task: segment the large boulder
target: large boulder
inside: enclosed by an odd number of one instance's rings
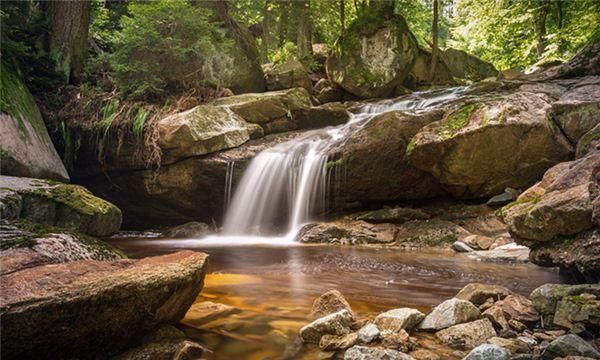
[[[212,104],[225,106],[248,122],[260,125],[266,134],[288,131],[298,129],[293,121],[295,111],[308,109],[312,105],[309,93],[303,88],[291,88],[293,89],[261,93],[251,93],[222,98],[215,100]]]
[[[0,284],[0,297],[1,333],[3,356],[7,358],[25,358],[46,357],[48,353],[57,358],[65,358],[77,354],[100,354],[105,355],[118,352],[136,339],[160,325],[179,321],[196,298],[202,287],[207,263],[205,254],[185,251],[168,255],[137,260],[123,260],[108,262],[86,260],[34,267],[4,275]]]
[[[547,114],[551,107],[552,97],[543,93],[539,87],[524,87],[519,90],[466,103],[447,113],[442,120],[430,124],[421,129],[411,141],[407,150],[409,163],[417,168],[429,172],[456,197],[467,198],[490,197],[503,192],[506,187],[521,189],[531,185],[540,178],[547,169],[559,162],[568,160],[573,149],[567,140]]]
[[[301,328],[299,333],[303,342],[318,344],[321,338],[325,335],[330,335],[341,336],[350,333],[350,327],[353,321],[353,317],[352,313],[345,309],[320,318],[308,324]]]
[[[61,181],[69,181],[69,176],[51,141],[39,110],[30,92],[17,75],[1,62],[0,77],[2,89],[0,100],[0,125],[2,132],[0,139],[0,172],[5,175],[53,179]]]
[[[579,51],[571,60],[566,63],[554,66],[538,73],[534,73],[527,77],[528,79],[543,80],[547,80],[561,78],[572,78],[581,76],[596,75],[600,75],[600,42],[590,42]]]
[[[493,65],[478,58],[461,50],[449,48],[441,52],[440,56],[453,77],[475,81],[479,81],[489,77],[497,77],[498,72]]]
[[[309,92],[312,92],[312,83],[307,70],[301,62],[296,59],[290,59],[284,63],[274,64],[268,64],[263,67],[265,75],[267,90],[272,91],[289,89],[297,87],[301,87],[305,89]]]
[[[436,84],[437,85],[450,85],[454,84],[453,74],[451,72],[444,61],[438,58],[438,61],[433,79],[431,76],[431,52],[423,49],[419,48],[415,61],[407,78],[403,81],[403,85],[409,88],[414,89],[422,85]]]
[[[567,334],[569,335],[564,335],[551,342],[542,354],[541,359],[544,360],[549,360],[567,356],[579,356],[594,359],[600,359],[600,353],[584,340],[580,337],[574,334]]]
[[[385,97],[391,94],[402,82],[409,72],[417,55],[418,49],[415,37],[410,33],[406,21],[399,15],[382,7],[376,6],[363,12],[348,28],[328,57],[326,67],[328,77],[347,91],[361,98],[370,98]]]
[[[434,111],[423,114],[413,115],[397,111],[393,111],[376,116],[370,121],[351,135],[338,147],[332,151],[333,156],[328,165],[334,171],[338,169],[344,175],[343,180],[339,181],[340,194],[337,200],[340,204],[353,204],[358,202],[363,205],[381,204],[400,200],[430,198],[438,196],[443,193],[437,181],[430,175],[407,162],[405,152],[411,138],[424,126],[441,118],[442,112]]]
[[[5,176],[0,176],[2,187],[0,191],[0,214],[2,218],[10,220],[20,218],[49,225],[76,230],[80,232],[94,236],[108,236],[119,230],[123,216],[119,208],[107,201],[95,196],[84,187],[76,185],[57,183],[46,180]]]

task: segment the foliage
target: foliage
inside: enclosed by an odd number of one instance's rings
[[[289,60],[295,59],[298,60],[298,53],[296,44],[292,42],[287,42],[282,46],[272,50],[269,55],[269,60],[277,64],[286,62]]]
[[[110,57],[110,63],[113,70],[117,86],[127,98],[157,100],[167,93],[182,93],[195,90],[203,86],[218,84],[221,79],[217,79],[213,73],[222,73],[213,69],[223,63],[221,51],[229,44],[209,21],[210,12],[205,8],[194,7],[186,2],[180,1],[157,0],[157,1],[129,4],[129,15],[123,16],[120,22],[121,32],[115,35],[114,52]]]

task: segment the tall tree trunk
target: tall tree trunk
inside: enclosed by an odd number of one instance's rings
[[[269,40],[270,22],[269,16],[270,18],[269,7],[269,0],[264,0],[263,17],[263,25],[261,41],[261,57],[262,63],[268,63]]]
[[[87,53],[88,37],[91,13],[91,1],[53,1],[48,4],[48,14],[50,26],[49,37],[50,49],[51,55],[55,62],[57,71],[65,75],[67,83],[76,84],[80,82],[84,66]]]
[[[546,20],[548,12],[549,4],[549,0],[540,0],[542,1],[536,2],[537,8],[534,14],[534,28],[536,36],[536,51],[537,59],[541,58],[545,50],[546,42]]]
[[[439,53],[438,44],[438,21],[439,16],[438,12],[439,8],[439,0],[433,0],[433,10],[432,33],[432,50],[431,57],[430,78],[433,83],[435,77],[437,64],[438,60],[438,51]]]
[[[563,7],[562,0],[555,0],[556,11],[556,15],[557,27],[560,29],[562,29],[563,25]]]
[[[298,19],[298,23],[297,44],[298,54],[300,58],[304,58],[312,54],[312,29],[310,17],[310,0],[298,0],[294,3],[297,8]]]
[[[287,39],[288,26],[289,10],[289,3],[286,1],[280,1],[279,4],[281,11],[281,15],[280,17],[278,33],[279,37],[279,45],[280,47],[284,45]]]

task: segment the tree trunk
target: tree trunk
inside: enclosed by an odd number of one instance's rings
[[[534,28],[536,36],[536,52],[538,61],[542,56],[545,50],[546,42],[546,21],[548,10],[548,6],[549,2],[547,0],[543,0],[536,3],[538,7],[534,14]]]
[[[563,25],[563,9],[562,0],[555,0],[556,9],[557,25],[558,29],[562,29]]]
[[[279,2],[281,13],[279,24],[279,45],[280,47],[284,45],[287,39],[288,24],[289,10],[289,3],[286,1]]]
[[[311,55],[312,53],[312,33],[310,15],[310,0],[297,0],[294,4],[297,8],[298,19],[298,23],[297,44],[298,54],[301,59]]]
[[[345,29],[345,0],[339,0],[340,12],[340,22],[341,28],[340,35],[343,36]]]
[[[261,49],[262,47],[261,55],[261,59],[263,64],[268,62],[269,40],[268,42],[270,27],[269,0],[264,0],[263,17],[263,28],[261,40]]]
[[[433,0],[433,10],[432,33],[432,48],[431,59],[430,78],[432,82],[434,81],[438,59],[438,51],[439,53],[438,44],[438,21],[439,16],[438,12],[439,8],[439,0]]]
[[[91,1],[53,1],[48,4],[48,15],[50,27],[49,36],[50,53],[55,63],[57,71],[65,76],[67,83],[76,84],[80,82],[87,54],[88,36],[91,12]]]

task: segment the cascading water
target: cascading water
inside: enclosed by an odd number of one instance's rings
[[[343,141],[351,134],[365,125],[373,118],[382,113],[393,111],[419,112],[441,105],[457,98],[467,88],[460,87],[441,90],[416,93],[397,99],[380,101],[363,105],[355,114],[351,114],[349,121],[345,125],[310,131],[300,137],[278,145],[259,153],[250,163],[236,189],[226,214],[224,225],[224,236],[269,236],[285,234],[288,240],[292,239],[301,226],[311,220],[311,215],[325,211],[327,202],[328,180],[327,162],[329,149]],[[227,194],[231,191],[230,173],[228,169]]]

